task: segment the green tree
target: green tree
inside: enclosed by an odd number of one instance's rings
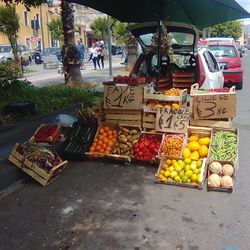
[[[64,43],[64,39],[63,24],[61,18],[56,18],[58,19],[54,19],[47,25],[49,30],[51,34],[52,39],[57,40],[59,41],[60,47],[62,47]]]
[[[2,6],[0,8],[0,33],[6,35],[11,45],[14,56],[16,62],[19,63],[18,51],[17,42],[17,35],[19,28],[19,18],[17,14],[16,15],[15,7],[11,6],[6,6],[8,7]]]
[[[127,28],[128,24],[127,23],[119,22],[121,21],[117,21],[115,22],[114,23],[114,24],[112,28],[113,32],[113,36],[114,35],[116,39],[118,44],[124,46],[126,43],[127,45],[128,39],[128,32]]]
[[[90,26],[93,34],[95,38],[96,38],[100,40],[105,40],[103,41],[107,42],[107,21],[106,17],[98,17],[98,18],[94,20],[92,24]]]
[[[236,40],[240,38],[242,34],[242,26],[240,22],[240,21],[235,20],[237,21],[231,21],[215,25],[211,27],[211,36],[222,37],[231,37],[235,39]]]

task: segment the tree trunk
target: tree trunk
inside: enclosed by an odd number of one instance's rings
[[[133,67],[136,61],[137,57],[137,53],[138,45],[137,41],[134,36],[130,33],[129,34],[127,47],[128,51],[128,59],[126,69],[130,71]]]
[[[83,80],[80,69],[80,56],[75,44],[74,28],[74,24],[73,5],[63,0],[61,2],[61,15],[63,24],[64,36],[63,60],[63,65],[65,76],[65,83],[68,84],[79,85],[84,82],[83,81]]]

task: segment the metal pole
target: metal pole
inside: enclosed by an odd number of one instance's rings
[[[40,6],[40,22],[41,30],[42,42],[42,46],[43,52],[45,47],[44,42],[44,32],[43,27],[44,29],[43,24],[43,18],[42,13],[43,15],[42,10],[42,6]]]
[[[107,15],[107,27],[108,39],[108,43],[109,59],[109,74],[110,76],[114,75],[112,73],[112,60],[111,45],[111,37],[110,24],[109,15]]]
[[[156,91],[158,91],[159,80],[160,78],[161,62],[161,56],[160,52],[161,46],[161,31],[162,21],[160,16],[159,15],[158,26],[158,37],[157,52],[157,76],[156,87]]]

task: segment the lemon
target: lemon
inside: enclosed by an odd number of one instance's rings
[[[197,151],[193,151],[195,152],[192,152],[190,158],[194,160],[198,160],[199,158],[200,157],[198,152]]]
[[[169,166],[166,170],[166,171],[170,171],[170,167]]]
[[[200,178],[200,174],[197,175],[197,179],[199,182]]]
[[[178,165],[175,167],[175,171],[178,172],[180,172],[182,169],[182,167]]]
[[[193,135],[189,137],[188,140],[190,142],[198,142],[199,138],[197,137],[199,136]]]
[[[169,177],[170,175],[170,171],[165,171],[164,174],[165,177]]]
[[[176,169],[172,166],[170,166],[170,170],[169,168],[170,172],[171,172],[175,170]]]
[[[193,170],[197,168],[197,167],[196,163],[191,163],[191,165],[190,169]]]
[[[183,149],[182,155],[185,159],[190,157],[191,153],[190,149],[186,147],[186,148]]]
[[[190,164],[191,163],[191,159],[189,158],[187,158],[183,161],[187,164]]]
[[[170,174],[170,177],[174,179],[178,174],[176,171],[172,171]]]
[[[196,168],[196,169],[193,170],[194,175],[195,174],[199,174],[200,172],[200,170]]]
[[[183,170],[179,172],[179,175],[182,179],[182,175],[183,177],[185,175],[185,171]]]
[[[187,183],[191,183],[191,179],[189,177]]]
[[[172,160],[172,164],[173,164],[178,161],[174,160],[176,159]]]
[[[177,162],[179,163],[177,164],[183,168],[185,165],[184,161],[180,160]]]
[[[198,151],[198,150],[200,147],[199,143],[196,141],[192,141],[194,142],[190,142],[189,149],[190,147],[191,152]],[[190,157],[192,160],[191,156]]]
[[[186,164],[188,165],[185,165],[184,169],[185,171],[190,170],[191,166],[192,165]]]
[[[176,181],[174,182],[180,182],[180,180],[181,180],[179,176],[176,176],[174,180]]]
[[[184,183],[187,183],[188,181],[188,177],[185,175],[181,177],[181,181]]]
[[[197,166],[198,168],[202,167],[202,160],[198,160],[197,162]]]
[[[164,170],[160,170],[160,174],[164,174],[166,172]]]
[[[172,163],[173,162],[169,159],[167,159],[166,162],[166,164],[171,165]]]
[[[173,179],[169,177],[167,180],[167,181],[171,182],[175,181]]]
[[[199,141],[198,141],[200,145],[203,145],[208,146],[210,142],[210,138],[209,137],[206,137],[199,139]]]
[[[193,171],[191,170],[187,170],[186,172],[186,176],[189,177],[191,177],[193,173]]]
[[[197,179],[197,175],[196,174],[192,174],[191,179],[194,183]]]
[[[175,168],[176,167],[179,166],[178,163],[179,162],[176,162],[173,164]]]

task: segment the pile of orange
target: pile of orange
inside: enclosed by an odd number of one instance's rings
[[[113,144],[114,144],[117,139],[117,131],[114,129],[107,126],[105,126],[100,128],[98,134],[95,138],[91,147],[90,148],[90,152],[93,153],[101,153],[108,154],[111,152]]]

